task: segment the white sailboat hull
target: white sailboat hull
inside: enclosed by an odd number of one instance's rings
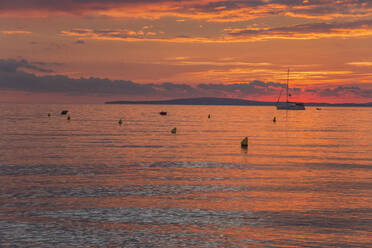
[[[291,102],[279,102],[277,105],[277,109],[280,110],[305,110],[305,105],[303,103]]]

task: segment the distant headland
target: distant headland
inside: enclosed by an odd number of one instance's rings
[[[230,98],[201,97],[203,98],[188,98],[165,100],[138,101],[109,101],[104,104],[128,104],[147,105],[145,104],[152,105],[220,105],[243,106],[276,106],[277,102],[263,101],[255,101],[242,99]],[[306,106],[323,106],[346,107],[372,107],[372,102],[367,103],[340,103],[336,104],[326,103],[305,103]]]

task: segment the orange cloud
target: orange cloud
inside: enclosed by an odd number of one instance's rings
[[[230,59],[231,58],[216,60],[208,60],[192,59],[185,57],[178,57],[174,58],[169,58],[167,62],[172,61],[172,64],[183,65],[200,65],[221,66],[247,66],[252,67],[269,66],[273,64],[266,62],[246,62],[234,60]]]
[[[32,34],[32,32],[31,31],[19,30],[3,30],[5,31],[0,31],[0,33],[6,34],[7,35],[22,34]]]
[[[348,65],[359,66],[372,66],[372,62],[369,62],[366,61],[362,62],[351,62],[347,63]]]
[[[319,23],[301,24],[292,26],[273,28],[259,28],[227,29],[228,32],[227,39],[236,40],[259,40],[282,39],[309,39],[332,38],[342,38],[363,37],[372,36],[372,19],[368,20],[339,23],[341,22],[327,23]]]

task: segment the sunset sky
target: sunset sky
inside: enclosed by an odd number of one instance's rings
[[[209,96],[232,97],[256,100],[275,101],[286,82],[287,68],[291,68],[290,81],[292,100],[308,102],[372,102],[372,0],[366,0],[246,0],[83,0],[0,0],[0,88],[2,92],[0,102],[102,102],[108,100],[129,100],[162,99]]]

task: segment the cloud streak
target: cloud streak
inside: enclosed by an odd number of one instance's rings
[[[372,62],[368,61],[361,61],[359,62],[351,62],[347,63],[348,65],[357,66],[364,66],[362,67],[368,66],[372,66]]]
[[[259,40],[282,39],[314,39],[338,37],[344,38],[357,37],[363,37],[372,36],[372,19],[370,20],[366,20],[350,22],[317,23],[303,24],[285,27],[269,28],[257,28],[235,29],[227,30],[231,39],[248,39]]]
[[[88,39],[99,40],[123,41],[128,42],[161,42],[184,43],[193,43],[197,42],[202,43],[219,42],[223,42],[218,40],[201,37],[182,36],[168,37],[163,34],[150,31],[142,30],[137,30],[137,31],[125,29],[114,29],[106,30],[96,29],[98,30],[90,29],[74,29],[70,30],[62,30],[61,35],[69,37],[75,37]]]
[[[32,34],[32,32],[31,31],[21,30],[2,30],[4,31],[0,31],[0,33],[7,35],[21,35]]]
[[[124,29],[81,29],[77,28],[69,30],[60,31],[63,36],[100,40],[112,40],[130,42],[147,41],[158,42],[193,43],[219,43],[248,42],[278,39],[288,39],[303,40],[327,38],[349,38],[372,37],[372,19],[369,20],[361,20],[349,22],[325,22],[302,24],[289,26],[269,28],[260,28],[256,27],[240,28],[233,29],[229,28],[225,29],[225,34],[220,34],[213,38],[209,37],[177,36],[167,35],[163,33],[157,33],[151,32],[145,29],[134,30]]]

